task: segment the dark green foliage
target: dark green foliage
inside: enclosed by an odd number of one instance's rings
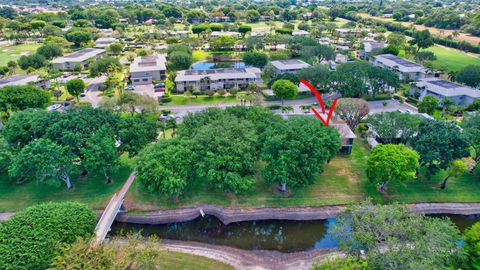
[[[82,79],[78,78],[70,80],[66,83],[67,90],[69,94],[76,97],[78,101],[78,99],[80,94],[84,92],[85,86],[85,84]]]
[[[471,87],[479,87],[480,85],[480,66],[478,65],[469,65],[461,70],[456,74],[455,79],[457,81],[465,84]]]
[[[263,146],[261,156],[266,163],[263,173],[265,180],[274,183],[296,187],[311,184],[319,173],[323,172],[324,164],[332,158],[341,148],[341,142],[337,131],[332,127],[326,127],[317,119],[309,117],[296,117],[287,119],[287,121],[274,124],[266,131],[264,148]]]
[[[121,68],[121,65],[118,59],[119,58],[109,57],[104,57],[99,59],[98,59],[91,63],[90,63],[89,67],[90,75],[94,77],[96,77],[103,74],[108,74],[108,73],[118,69]]]
[[[74,46],[79,46],[83,43],[86,43],[92,40],[93,36],[92,33],[86,30],[80,29],[76,29],[67,33],[66,37],[68,41],[72,42],[76,45]]]
[[[384,112],[382,113],[374,114],[368,117],[367,121],[370,125],[371,129],[382,143],[401,143],[405,144],[409,142],[418,131],[422,118],[417,115],[413,115],[405,113],[397,112]]]
[[[276,76],[271,80],[269,81],[267,86],[270,88],[271,88],[276,81],[281,80],[287,80],[297,85],[299,84],[299,77],[295,74],[288,73],[284,73]]]
[[[8,110],[14,111],[23,110],[29,108],[45,108],[50,101],[50,96],[49,92],[40,89],[36,87],[27,85],[28,86],[7,86],[0,89],[0,110],[5,112]]]
[[[412,140],[412,146],[420,155],[420,165],[426,167],[428,175],[432,174],[441,169],[446,169],[450,164],[453,161],[469,155],[468,149],[469,145],[463,133],[461,132],[459,127],[452,123],[435,121],[422,121],[418,134]]]
[[[323,85],[328,78],[330,71],[325,65],[316,65],[303,69],[296,73],[297,78],[303,78],[317,88],[317,90],[322,91]]]
[[[437,109],[438,105],[438,99],[432,96],[425,96],[422,100],[418,105],[418,111],[421,113],[426,113],[430,115],[433,115],[434,111]]]
[[[43,55],[36,53],[34,54],[21,56],[18,60],[18,63],[20,67],[24,70],[26,70],[30,68],[37,69],[44,67],[47,63],[46,59]]]
[[[480,269],[480,222],[478,222],[464,232],[464,244],[462,245],[467,255],[467,262],[470,269]]]
[[[46,43],[48,44],[43,45],[37,49],[37,53],[44,56],[47,59],[53,59],[54,57],[61,56],[63,53],[62,49],[59,45],[52,43]]]
[[[50,265],[54,257],[59,254],[61,247],[65,244],[73,243],[79,237],[87,237],[92,234],[96,223],[96,214],[86,206],[82,204],[70,202],[63,203],[48,203],[30,207],[18,213],[9,219],[0,224],[0,269],[10,270],[23,269],[30,269],[34,270],[47,269]]]
[[[155,140],[158,134],[157,130],[158,126],[155,120],[151,120],[143,117],[130,117],[126,118],[123,118],[120,120],[118,130],[119,128],[118,135],[120,142],[121,140],[120,150],[124,151],[129,152],[130,155],[135,155],[144,147],[149,143]]]
[[[170,54],[169,55],[169,68],[176,70],[188,69],[192,63],[193,59],[191,55],[186,52],[180,51],[175,51]]]
[[[244,61],[246,65],[255,66],[253,67],[263,68],[268,62],[268,55],[264,53],[256,52],[246,52],[243,56],[243,61]]]

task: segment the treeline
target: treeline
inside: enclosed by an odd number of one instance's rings
[[[383,27],[392,32],[399,32],[411,37],[413,37],[414,31],[409,27],[404,26],[399,23],[387,22],[377,20],[373,19],[365,19],[352,12],[342,14],[338,16],[345,19],[346,19],[355,21],[359,23],[376,27]],[[480,45],[475,45],[465,41],[460,41],[432,35],[432,37],[434,42],[440,45],[474,53],[480,53]]]

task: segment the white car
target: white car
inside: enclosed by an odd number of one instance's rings
[[[175,117],[171,114],[161,114],[159,118],[161,120],[166,120],[172,118],[173,118]]]
[[[52,111],[60,109],[62,106],[62,104],[54,104],[50,106],[46,109],[49,111]]]

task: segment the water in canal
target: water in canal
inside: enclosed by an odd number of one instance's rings
[[[309,221],[285,221],[273,220],[251,221],[241,222],[225,225],[214,216],[206,216],[188,222],[174,223],[162,225],[142,225],[123,223],[115,223],[112,227],[111,235],[122,235],[128,232],[132,231],[137,233],[141,231],[143,236],[156,235],[160,238],[167,239],[202,242],[212,244],[231,246],[242,249],[253,250],[277,250],[283,252],[292,252],[310,250],[320,248],[328,248],[337,247],[337,240],[327,233],[328,228],[335,222],[335,218],[325,220]],[[462,231],[470,226],[477,221],[480,221],[480,215],[463,216],[461,215],[433,215],[437,217],[442,216],[448,216],[459,228]]]

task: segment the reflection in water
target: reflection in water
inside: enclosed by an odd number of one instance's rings
[[[225,225],[215,217],[211,216],[207,216],[187,222],[166,224],[164,225],[141,225],[121,223],[115,223],[112,227],[111,235],[118,235],[130,231],[139,232],[141,229],[143,236],[156,235],[161,238],[202,242],[214,244],[231,246],[243,249],[256,250],[276,250],[286,252],[290,252],[307,250],[319,248],[329,248],[338,246],[336,241],[327,234],[326,230],[335,219],[311,221],[285,221],[269,220],[241,222]]]
[[[111,235],[119,235],[132,231],[136,233],[141,231],[144,236],[156,235],[160,238],[189,241],[194,241],[227,246],[250,250],[277,250],[283,252],[292,252],[309,250],[321,248],[330,248],[338,246],[337,240],[326,232],[334,223],[336,218],[330,218],[326,220],[306,221],[287,221],[273,220],[251,221],[241,222],[225,225],[214,216],[207,216],[187,222],[166,224],[164,225],[142,225],[123,223],[115,223],[112,227]],[[480,215],[463,216],[459,215],[431,215],[435,217],[449,217],[459,228],[462,231],[480,220]]]
[[[194,70],[206,70],[220,68],[245,68],[246,66],[244,62],[215,62],[202,61],[192,64],[191,69]]]

